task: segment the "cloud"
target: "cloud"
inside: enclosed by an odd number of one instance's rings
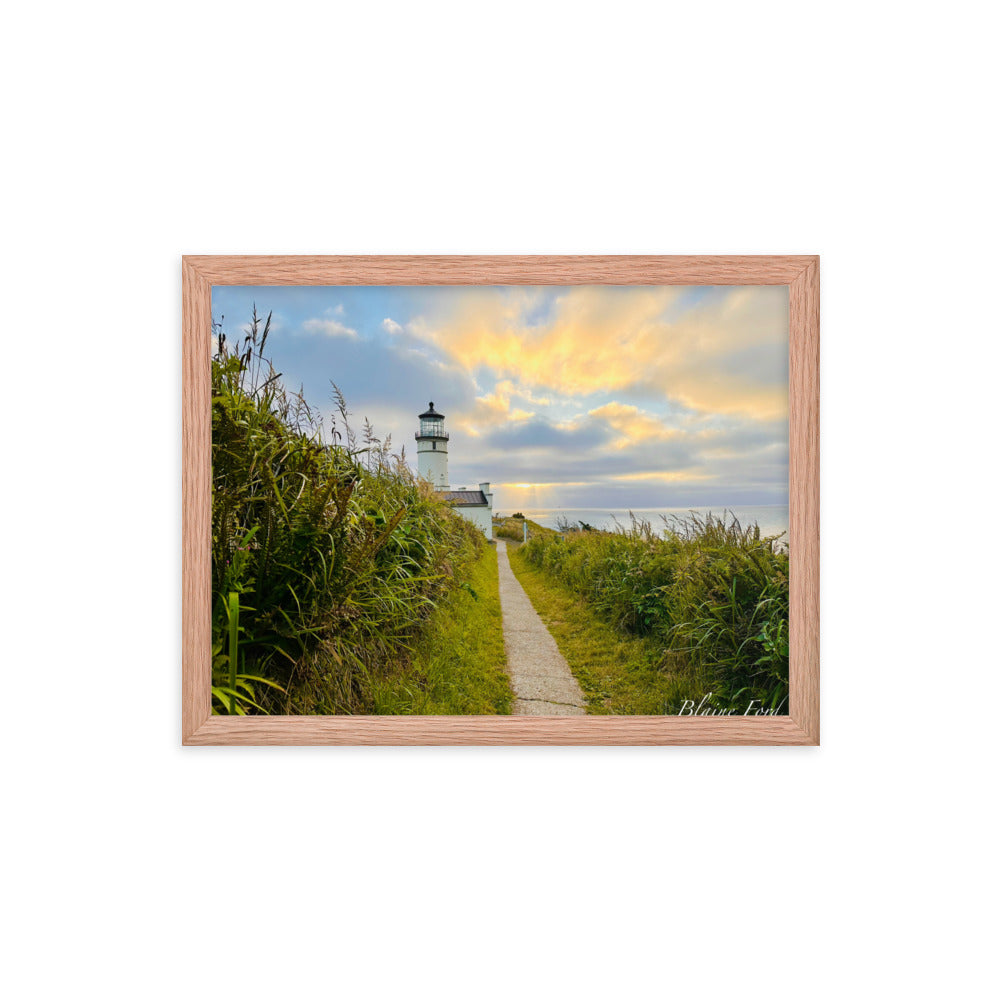
[[[535,416],[535,412],[512,406],[512,397],[520,395],[510,381],[504,381],[497,384],[493,392],[480,395],[475,398],[475,407],[471,414],[460,414],[457,419],[457,424],[473,436],[478,437],[490,428],[528,420]]]
[[[303,322],[302,327],[307,333],[322,334],[329,337],[340,337],[354,339],[358,339],[357,331],[346,326],[337,320],[329,319],[310,318]]]
[[[787,414],[788,295],[784,286],[713,289],[685,307],[683,300],[690,290],[678,287],[580,286],[552,291],[548,309],[539,311],[539,291],[519,288],[461,289],[409,325],[413,334],[432,344],[471,372],[488,367],[500,378],[512,379],[527,392],[581,396],[601,392],[631,391],[700,411],[742,414],[758,420]]]
[[[675,471],[656,471],[629,473],[621,474],[613,478],[617,481],[631,482],[637,481],[678,482],[699,481],[710,480],[716,478],[712,473],[696,472],[685,470]]]
[[[787,290],[783,288],[585,287],[516,286],[507,288],[453,287],[213,290],[213,310],[245,316],[255,299],[283,309],[286,331],[271,338],[276,368],[292,390],[300,386],[329,421],[331,380],[344,390],[356,429],[367,416],[381,437],[392,434],[395,451],[405,444],[410,465],[416,467],[412,436],[429,398],[447,415],[451,483],[472,485],[487,478],[502,489],[497,505],[644,507],[786,502],[788,477],[787,373]]]
[[[579,464],[588,460],[588,452],[607,443],[610,433],[608,428],[595,421],[584,420],[559,424],[540,418],[536,418],[523,421],[505,422],[492,430],[483,437],[486,446],[505,453],[514,460],[523,464],[541,453],[547,457],[535,466],[540,470],[560,463],[567,457]]]
[[[531,404],[546,407],[551,405],[552,401],[550,397],[544,396],[536,396],[527,388],[522,385],[516,384],[508,378],[497,383],[496,390],[508,396],[512,396],[522,399]]]
[[[654,415],[630,404],[612,402],[565,421],[551,421],[539,416],[520,422],[505,421],[474,439],[461,431],[452,431],[450,464],[455,482],[488,477],[500,486],[503,505],[643,507],[749,503],[782,503],[787,495],[787,426],[783,422],[763,423],[732,417],[713,416],[710,420],[683,418],[669,426]]]
[[[679,434],[677,429],[666,425],[663,421],[641,410],[637,407],[613,401],[600,407],[590,410],[588,415],[599,420],[603,420],[620,435],[615,446],[621,448],[629,447],[639,441],[654,440],[666,440]]]

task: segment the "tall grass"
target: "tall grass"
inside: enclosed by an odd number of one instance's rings
[[[463,568],[462,582],[439,601],[415,646],[410,661],[377,685],[374,691],[375,711],[381,715],[417,714],[424,715],[479,715],[510,714],[514,700],[507,673],[499,592],[497,554],[494,546],[484,546],[480,556],[472,563]]]
[[[508,517],[494,516],[493,521],[494,537],[519,542],[525,539],[525,526],[529,537],[544,534],[554,534],[553,530],[542,526],[536,522],[525,518],[523,514],[517,513]]]
[[[360,440],[350,426],[345,399],[333,385],[336,413],[328,431],[301,394],[289,394],[264,354],[271,323],[254,312],[247,334],[232,344],[221,331],[212,364],[212,544],[214,708],[221,712],[346,713],[371,711],[380,681],[406,659],[436,602],[454,585],[459,568],[476,557],[484,542],[472,526],[448,510],[428,485],[412,477],[402,454],[394,457],[366,423]]]
[[[567,585],[526,561],[524,545],[509,551],[510,564],[535,609],[550,632],[585,694],[588,714],[664,715],[678,713],[685,701],[698,702],[707,690],[697,670],[662,670],[662,652],[654,638],[639,636],[608,626],[589,604]]]
[[[598,610],[607,621],[624,633],[653,638],[661,646],[663,670],[685,665],[697,668],[712,686],[713,701],[723,707],[744,707],[753,700],[763,707],[787,712],[788,678],[788,554],[776,537],[762,536],[757,524],[743,527],[735,517],[690,514],[686,519],[665,518],[662,531],[654,531],[650,522],[636,519],[612,532],[578,531],[532,538],[522,550],[525,559],[570,586]]]

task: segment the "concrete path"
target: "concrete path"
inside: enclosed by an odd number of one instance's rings
[[[508,671],[515,699],[513,715],[583,715],[585,702],[582,691],[550,633],[538,615],[510,567],[505,541],[497,540],[499,588]]]

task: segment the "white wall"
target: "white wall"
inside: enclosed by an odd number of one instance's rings
[[[4,993],[17,997],[177,998],[372,997],[981,997],[993,987],[996,640],[989,619],[998,562],[989,483],[995,371],[996,212],[992,41],[979,5],[901,8],[898,4],[518,5],[503,12],[467,4],[297,5],[263,15],[248,5],[180,1],[165,19],[159,7],[17,5],[4,70],[20,87],[5,122],[8,205],[4,214],[5,402],[17,418],[4,458],[17,489],[6,492],[4,682],[5,932]],[[182,749],[179,744],[180,253],[791,252],[823,253],[823,746],[817,749]]]
[[[438,489],[447,488],[449,484],[448,475],[448,461],[447,442],[441,441],[436,442],[439,447],[432,449],[431,442],[423,441],[417,441],[418,451],[418,475],[427,480]]]
[[[492,513],[490,508],[485,506],[473,507],[454,506],[452,509],[469,521],[477,525],[484,534],[487,539],[492,538]]]

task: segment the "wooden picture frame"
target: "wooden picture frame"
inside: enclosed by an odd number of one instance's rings
[[[189,745],[819,745],[819,258],[815,256],[186,256],[182,259],[183,439],[183,481],[182,741]],[[212,287],[223,285],[537,285],[787,285],[789,289],[789,410],[790,691],[788,716],[727,717],[629,716],[539,717],[513,716],[212,716],[211,711],[210,609],[211,485],[210,352]]]

